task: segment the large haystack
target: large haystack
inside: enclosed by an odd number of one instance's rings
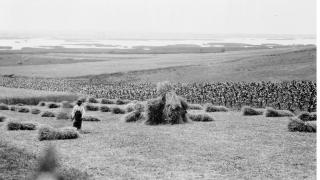
[[[146,122],[145,123],[149,125],[166,124],[179,124],[184,123],[188,121],[188,119],[186,115],[187,113],[188,105],[185,100],[177,95],[176,94],[172,89],[173,89],[171,85],[167,82],[162,82],[164,83],[158,83],[157,90],[159,97],[155,99],[151,100],[147,102],[146,118]]]

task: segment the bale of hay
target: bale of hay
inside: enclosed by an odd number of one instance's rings
[[[163,112],[165,104],[165,100],[164,102],[163,98],[157,98],[155,99],[154,99],[147,101],[146,114],[147,118],[145,123],[149,125],[155,125],[160,124],[164,122]]]
[[[265,117],[291,117],[295,115],[291,112],[287,110],[275,110],[275,109],[271,107],[267,107],[265,111]]]
[[[134,108],[134,104],[130,104],[130,103],[126,106],[125,110],[126,108],[126,112],[131,112],[135,110]]]
[[[31,113],[34,114],[40,114],[41,111],[39,109],[33,108],[32,110],[31,108]]]
[[[136,122],[142,120],[144,117],[142,112],[135,110],[137,111],[133,111],[123,116],[123,121],[126,122]]]
[[[262,115],[264,111],[262,110],[252,108],[249,106],[244,106],[244,108],[243,106],[241,110],[242,114],[242,115],[247,116]]]
[[[128,112],[137,111],[142,112],[146,109],[145,108],[144,104],[138,101],[134,101],[130,102],[130,103],[126,105],[126,111]]]
[[[100,106],[100,111],[103,112],[110,112],[111,111],[110,107],[106,106]]]
[[[98,103],[98,100],[93,97],[90,97],[88,100],[89,103]]]
[[[46,106],[46,102],[42,101],[41,100],[38,104],[38,106]]]
[[[107,99],[102,99],[101,102],[101,104],[115,104],[115,102],[111,100]]]
[[[188,113],[189,120],[190,118],[192,121],[207,122],[214,121],[214,118],[206,113],[192,114]]]
[[[100,109],[98,108],[100,107],[89,104],[86,104],[85,106],[86,110],[91,111],[97,111]]]
[[[116,106],[111,108],[111,112],[114,114],[125,114],[125,110],[119,107]]]
[[[26,113],[30,112],[30,109],[25,107],[19,107],[18,106],[17,111],[21,113]]]
[[[6,116],[2,115],[0,115],[0,122],[4,122],[7,118]]]
[[[117,99],[115,103],[118,105],[124,105],[129,103],[131,101],[127,100]]]
[[[42,117],[55,117],[55,114],[54,113],[49,111],[46,111],[42,113],[41,116]]]
[[[0,106],[0,110],[9,110],[9,106],[5,104],[1,103]]]
[[[60,104],[62,104],[62,108],[73,108],[73,104],[72,103],[67,101],[64,101]]]
[[[181,124],[189,121],[186,115],[187,113],[187,109],[188,107],[186,102],[180,97],[175,94],[177,93],[171,92],[170,92],[166,94],[166,98],[165,101],[166,103],[163,112],[165,122],[169,123],[170,124]]]
[[[42,126],[39,128],[38,135],[39,135],[38,138],[40,141],[47,140],[56,140],[71,139],[75,139],[79,137],[80,136],[78,131],[73,127],[56,128],[54,128],[50,126]]]
[[[7,128],[9,130],[35,130],[36,128],[36,124],[28,122],[20,122],[10,121],[9,123],[8,121]]]
[[[214,106],[214,105],[210,103],[206,103],[208,104],[205,104],[204,108],[206,112],[226,112],[230,110],[224,106]]]
[[[316,132],[316,121],[307,121],[305,122],[297,118],[291,118],[289,123],[288,126],[288,130],[292,132],[298,131],[299,132]]]
[[[298,116],[299,119],[303,121],[316,121],[316,113],[315,112],[313,113],[305,112],[301,112]]]
[[[81,118],[83,119],[81,120],[86,121],[102,121],[100,119],[94,116],[85,116]]]
[[[16,111],[17,109],[17,107],[15,106],[10,106],[10,111]]]
[[[168,81],[163,81],[165,82],[158,82],[157,85],[157,95],[162,97],[164,96],[169,92],[173,90],[173,88],[172,84]]]
[[[55,103],[50,103],[46,106],[49,108],[57,108],[61,106]]]
[[[204,108],[199,104],[188,104],[188,109],[195,110],[201,110]]]
[[[65,112],[59,112],[56,117],[57,120],[64,120],[71,119],[71,115]]]

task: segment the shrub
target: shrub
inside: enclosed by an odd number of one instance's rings
[[[16,111],[17,109],[17,107],[15,106],[10,106],[10,111]]]
[[[268,107],[267,107],[265,111],[265,116],[268,117],[291,117],[295,115],[291,112],[287,110],[275,110],[274,108]]]
[[[88,100],[89,103],[98,103],[98,100],[92,97],[91,96]]]
[[[101,112],[110,112],[111,111],[110,107],[106,106],[101,106],[100,109]]]
[[[30,112],[30,109],[25,107],[19,107],[18,106],[17,111],[22,113],[26,113]]]
[[[242,107],[241,111],[244,116],[248,116],[261,115],[263,114],[263,110],[260,110],[252,108],[249,106],[245,106],[243,107]]]
[[[48,108],[57,108],[61,106],[55,103],[50,103],[46,106],[48,106]]]
[[[36,124],[28,122],[18,122],[10,121],[12,122],[8,122],[7,127],[8,130],[35,130],[36,128]]]
[[[316,113],[302,112],[298,115],[298,118],[303,121],[316,121]]]
[[[125,114],[125,110],[119,107],[115,107],[117,106],[113,107],[112,106],[111,112],[114,114]]]
[[[59,112],[56,117],[57,120],[65,119],[63,120],[71,119],[71,115],[67,114],[69,113],[63,112]]]
[[[297,118],[291,118],[289,123],[288,126],[289,131],[294,132],[294,131],[303,132],[316,132],[316,121],[305,122]]]
[[[41,111],[38,109],[34,109],[36,108],[32,109],[31,108],[31,113],[34,114],[40,114]]]
[[[72,103],[67,101],[63,101],[62,104],[62,108],[73,108],[73,104]]]
[[[40,101],[38,105],[39,106],[46,106],[46,102],[42,101]]]
[[[125,100],[117,99],[116,102],[117,105],[122,105],[127,104],[131,101],[128,100]]]
[[[4,104],[0,104],[0,110],[9,110],[9,109],[8,105]]]
[[[188,109],[197,110],[201,110],[204,108],[199,104],[188,104]]]
[[[224,106],[214,106],[214,105],[210,103],[206,103],[208,104],[205,104],[205,111],[208,112],[226,112],[230,110]]]
[[[46,111],[42,113],[41,116],[42,117],[55,117],[55,114],[54,113],[49,111]]]
[[[54,128],[50,126],[43,126],[39,128],[38,134],[39,134],[38,138],[40,141],[45,140],[54,140],[71,139],[75,139],[79,137],[80,136],[78,131],[73,127],[58,128]]]
[[[100,107],[96,106],[90,104],[86,104],[88,105],[85,105],[86,110],[91,111],[97,111],[100,109],[98,108]]]
[[[6,120],[6,116],[0,115],[0,122],[4,122]]]
[[[107,99],[102,99],[101,102],[101,104],[115,104],[115,102],[111,100]]]
[[[214,118],[211,116],[205,113],[197,114],[192,114],[188,113],[188,117],[193,121],[198,121],[205,122],[214,121]]]
[[[86,121],[102,121],[98,118],[93,116],[85,116],[81,118],[83,119],[81,120]]]
[[[144,118],[143,114],[141,113],[143,112],[138,111],[135,111],[131,112],[123,116],[123,121],[126,122],[135,122],[140,120]]]

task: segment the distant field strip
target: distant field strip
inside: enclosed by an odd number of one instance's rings
[[[77,99],[79,95],[63,92],[52,92],[48,91],[32,90],[25,89],[11,88],[1,87],[0,85],[0,103],[11,104],[15,104],[19,103],[31,105],[35,105],[39,103],[41,101],[52,101],[56,102],[67,101],[73,101]]]

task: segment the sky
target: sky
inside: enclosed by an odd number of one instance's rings
[[[232,33],[253,34],[316,34],[316,0],[0,0],[0,30],[5,31],[14,31],[21,32],[25,31],[54,32],[71,32],[75,31],[80,32],[102,32],[106,31],[110,32],[133,33],[183,33],[206,34],[228,34]]]

